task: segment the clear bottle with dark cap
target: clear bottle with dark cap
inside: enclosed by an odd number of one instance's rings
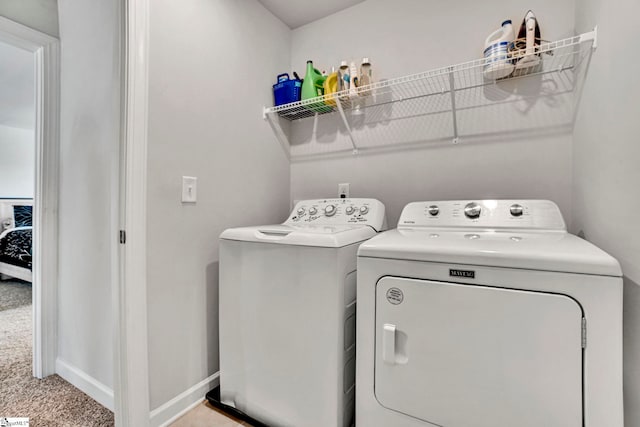
[[[363,57],[360,69],[358,94],[362,96],[366,96],[371,94],[371,90],[367,87],[373,83],[372,70],[370,61],[368,57]]]

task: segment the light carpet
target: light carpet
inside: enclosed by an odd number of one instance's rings
[[[0,417],[30,417],[30,426],[67,427],[114,426],[113,413],[56,374],[41,380],[32,377],[32,326],[31,285],[25,282],[13,281],[1,281],[0,286]]]

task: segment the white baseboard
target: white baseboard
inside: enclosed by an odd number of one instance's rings
[[[83,371],[59,358],[56,358],[55,369],[57,374],[70,383],[110,410],[114,411],[114,395],[113,390],[87,374]]]
[[[150,416],[150,427],[163,427],[167,426],[202,402],[206,393],[219,385],[219,372],[216,373],[196,384],[159,407],[151,411]]]

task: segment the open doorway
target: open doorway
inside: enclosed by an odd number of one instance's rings
[[[35,190],[35,147],[36,121],[35,98],[35,58],[33,53],[0,41],[0,140],[0,374],[1,392],[3,396],[16,396],[16,385],[22,391],[27,390],[21,378],[29,378],[32,370],[33,302],[32,284],[33,280],[33,201]],[[6,398],[0,398],[3,415],[8,415],[12,405]]]
[[[4,222],[3,229],[17,226],[32,227],[30,237],[27,232],[20,233],[23,240],[31,239],[31,248],[25,247],[25,242],[17,249],[19,262],[5,262],[3,273],[31,283],[32,297],[33,356],[32,371],[35,377],[40,379],[55,372],[57,260],[57,213],[58,140],[59,44],[57,39],[4,18],[0,17],[0,39],[6,55],[14,62],[3,65],[5,84],[8,96],[3,96],[3,107],[7,131],[6,136],[10,141],[5,144],[13,146],[13,160],[20,163],[11,168],[13,189],[7,191],[7,202],[0,213]],[[16,213],[19,217],[16,225]]]

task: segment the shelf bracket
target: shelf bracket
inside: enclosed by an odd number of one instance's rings
[[[591,40],[592,42],[592,48],[593,50],[597,49],[598,41],[598,26],[596,25],[592,31],[585,33],[579,35],[579,43],[582,43]]]
[[[340,97],[338,97],[334,95],[334,99],[336,102],[337,107],[349,136],[352,145],[353,153],[354,155],[358,153],[358,149],[356,144],[350,127],[347,120],[343,107],[339,98]]]
[[[455,84],[453,71],[453,67],[449,67],[449,82],[450,86],[451,106],[452,115],[453,133],[454,135],[452,143],[456,144],[459,142],[458,129],[456,109],[455,88]]]
[[[289,140],[284,132],[280,123],[279,122],[280,119],[277,113],[267,113],[267,108],[263,108],[263,117],[267,120],[273,131],[276,137],[280,143],[287,158],[290,162],[291,158]],[[279,123],[275,123],[276,120]]]

